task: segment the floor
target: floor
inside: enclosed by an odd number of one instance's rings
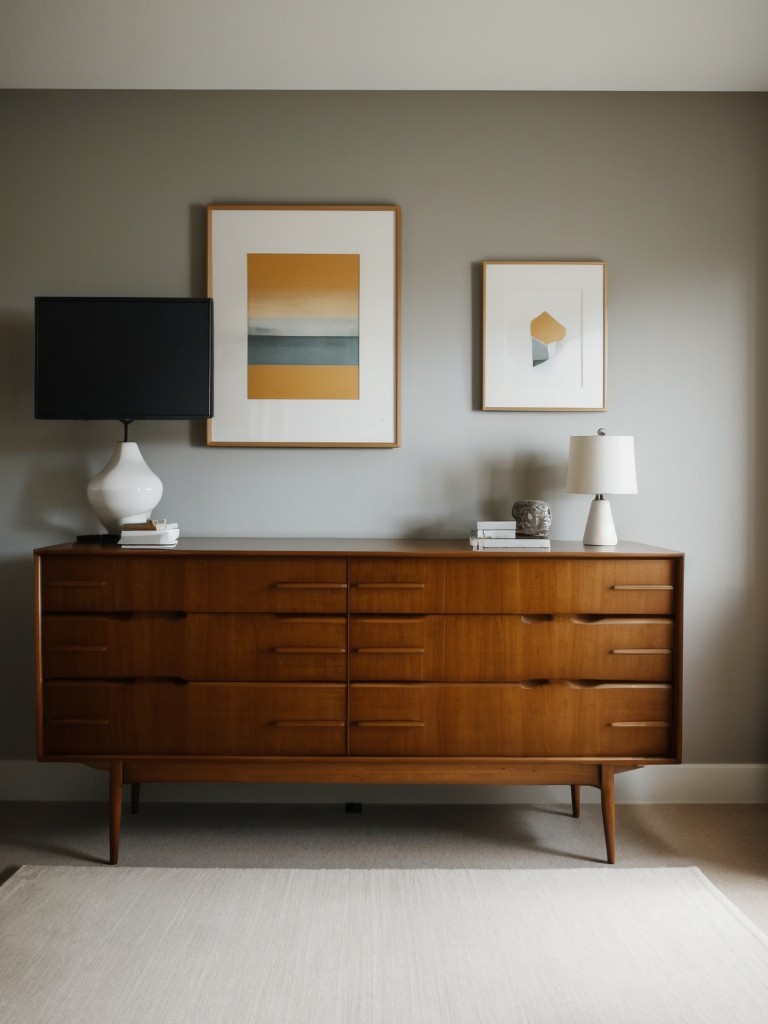
[[[358,868],[397,867],[578,869],[606,864],[599,804],[584,804],[578,821],[565,805],[449,805],[429,806],[364,804],[361,813],[345,813],[344,805],[167,804],[146,800],[137,815],[124,813],[120,855],[121,866],[291,867]],[[750,919],[768,934],[768,805],[686,805],[618,805],[617,810],[617,867],[698,866]],[[95,803],[0,803],[0,881],[22,864],[105,864],[108,854],[106,805]]]

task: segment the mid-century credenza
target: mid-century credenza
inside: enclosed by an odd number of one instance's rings
[[[551,550],[472,551],[466,541],[184,539],[172,550],[151,550],[80,544],[57,545],[36,550],[36,665],[38,757],[44,761],[77,762],[110,771],[110,862],[118,859],[123,784],[132,783],[135,804],[141,782],[198,781],[538,784],[570,785],[574,816],[578,816],[580,785],[600,788],[608,861],[615,861],[614,775],[643,765],[676,763],[681,759],[682,554],[627,542],[605,549],[552,541]]]

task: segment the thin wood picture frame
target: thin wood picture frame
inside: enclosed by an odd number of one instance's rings
[[[214,301],[214,417],[208,421],[208,446],[372,447],[393,448],[400,445],[401,210],[396,205],[246,205],[210,204],[208,208],[208,294]]]
[[[606,263],[598,261],[563,261],[533,262],[492,260],[483,262],[483,411],[605,411],[607,404]]]

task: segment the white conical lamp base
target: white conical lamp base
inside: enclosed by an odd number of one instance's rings
[[[618,539],[613,520],[610,502],[604,498],[596,498],[592,501],[583,539],[583,544],[593,546],[613,546],[617,544]]]
[[[87,492],[89,501],[98,519],[111,534],[119,534],[125,524],[143,522],[150,518],[153,510],[160,502],[163,491],[162,482],[145,462],[135,442],[119,442],[104,469],[88,484]]]

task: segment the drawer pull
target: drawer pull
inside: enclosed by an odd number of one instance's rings
[[[109,645],[85,645],[64,644],[56,646],[48,647],[45,650],[46,653],[105,653],[109,651]]]
[[[347,589],[347,583],[311,582],[279,582],[274,585],[276,589],[302,590]]]
[[[585,615],[574,615],[570,616],[570,621],[575,624],[582,625],[611,626],[671,624],[670,618],[656,617],[622,616],[611,616],[591,615],[587,614]]]
[[[671,723],[664,721],[620,721],[618,722],[610,722],[610,727],[623,728],[669,728]]]
[[[613,681],[587,680],[580,680],[578,681],[569,681],[564,684],[572,688],[598,690],[602,689],[604,690],[611,689],[627,691],[634,690],[670,690],[670,683],[664,682],[632,681],[619,680]]]
[[[374,624],[409,625],[415,623],[421,623],[427,620],[427,616],[419,614],[413,615],[409,614],[401,615],[367,615],[355,616],[357,620],[366,624]]]
[[[269,723],[269,724],[275,727],[302,728],[315,728],[319,727],[328,728],[344,728],[346,723],[342,720],[333,721],[323,720],[275,720]]]
[[[617,649],[609,651],[611,654],[620,655],[671,655],[672,653],[671,649],[661,649]]]
[[[675,586],[666,584],[618,584],[612,586],[611,589],[617,591],[673,591]]]
[[[364,720],[352,722],[351,724],[358,727],[371,728],[424,728],[424,722],[412,720]]]
[[[53,580],[45,582],[47,587],[103,587],[107,586],[107,581],[103,580]]]
[[[363,648],[356,648],[353,653],[364,654],[388,654],[417,655],[422,655],[426,652],[424,648],[392,647],[367,647]]]
[[[353,585],[358,589],[381,590],[406,590],[425,589],[426,584],[422,582],[401,582],[381,583],[371,582],[369,583],[358,583]]]
[[[283,623],[294,624],[314,624],[319,623],[323,624],[346,625],[346,619],[342,616],[302,615],[278,614],[274,617]]]
[[[57,726],[80,725],[98,725],[103,726],[109,724],[109,719],[83,718],[61,718],[57,719],[51,719],[46,721],[46,726],[56,725]]]
[[[347,650],[343,647],[307,647],[278,647],[274,648],[274,652],[280,654],[345,654]]]

